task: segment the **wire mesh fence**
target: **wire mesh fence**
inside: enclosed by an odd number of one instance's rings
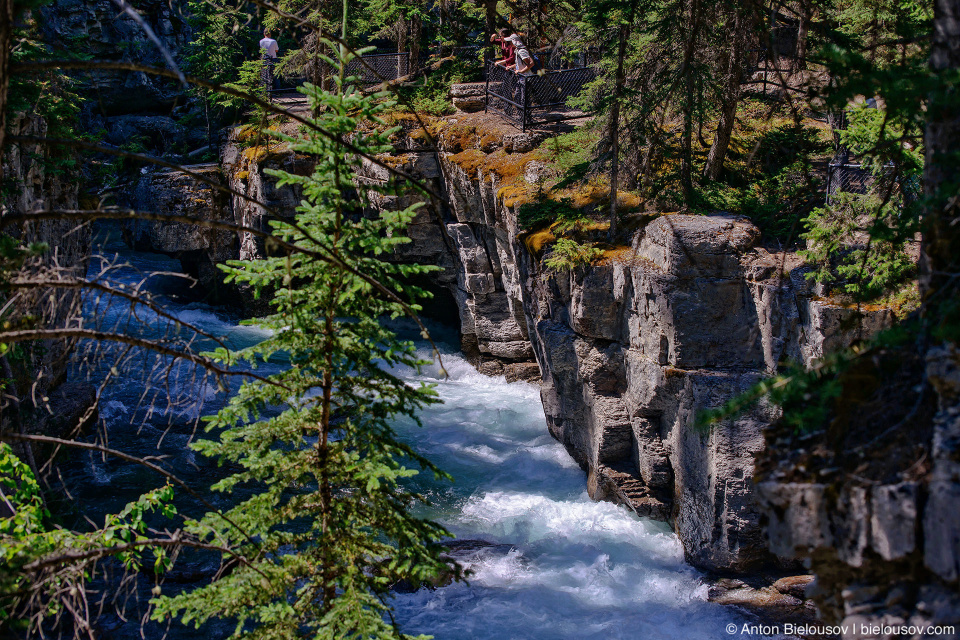
[[[595,78],[595,71],[588,67],[559,70],[546,70],[536,74],[522,75],[498,65],[489,65],[487,73],[486,93],[487,97],[486,109],[498,112],[519,125],[523,131],[529,126],[583,117],[588,112],[568,106],[569,98],[579,95],[587,84]]]
[[[377,54],[366,55],[355,58],[348,63],[346,69],[346,76],[358,76],[362,85],[374,85],[389,80],[393,80],[408,75],[410,71],[409,52]],[[272,87],[268,87],[268,92],[272,94],[289,93],[296,92],[299,87],[310,78],[300,75],[290,75],[273,79]]]
[[[826,206],[835,206],[843,200],[842,194],[849,194],[861,196],[875,196],[881,200],[888,201],[901,206],[915,199],[919,190],[919,181],[913,178],[902,176],[892,164],[885,165],[878,173],[857,162],[847,162],[840,160],[835,160],[827,165],[826,188]]]
[[[537,51],[538,58],[547,70],[563,70],[589,67],[599,63],[602,53],[602,48],[593,46],[574,50],[560,44],[556,46]]]
[[[359,76],[361,84],[368,85],[378,84],[387,80],[393,80],[408,75],[410,71],[410,52],[399,52],[398,53],[376,54],[365,55],[352,60],[347,64],[346,71],[347,76]]]

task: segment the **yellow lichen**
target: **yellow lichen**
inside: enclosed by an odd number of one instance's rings
[[[448,157],[449,161],[460,167],[470,176],[475,176],[478,169],[486,164],[487,156],[477,149],[471,148]]]
[[[514,181],[509,184],[502,187],[497,191],[497,195],[501,200],[504,206],[512,208],[533,201],[529,194],[528,185],[521,181],[520,183]]]
[[[242,156],[247,162],[254,163],[261,163],[269,159],[277,159],[285,155],[289,150],[288,145],[284,143],[274,143],[263,145],[254,146],[244,150]]]
[[[246,125],[239,127],[234,137],[237,142],[246,143],[257,141],[258,139],[262,142],[270,138],[272,134],[279,133],[279,129],[272,124],[265,129],[261,129],[258,125]]]
[[[523,244],[532,255],[537,255],[549,244],[556,241],[556,236],[548,229],[532,232],[522,237]]]

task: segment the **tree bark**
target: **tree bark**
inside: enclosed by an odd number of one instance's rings
[[[420,47],[422,24],[422,19],[418,14],[410,19],[409,38],[409,66],[408,73],[414,74],[419,70],[420,58]]]
[[[808,34],[810,21],[812,20],[812,10],[813,12],[812,0],[801,0],[799,4],[799,20],[797,41],[795,53],[795,70],[799,71],[807,69],[806,59],[808,48]]]
[[[692,141],[695,79],[693,69],[693,63],[701,16],[699,0],[690,0],[689,11],[689,33],[685,48],[684,58],[681,69],[685,84],[684,97],[682,108],[683,126],[681,145],[681,183],[684,200],[687,205],[691,203],[693,196],[692,165]]]
[[[924,193],[927,199],[924,215],[923,251],[921,265],[921,288],[924,298],[924,314],[935,322],[955,325],[960,322],[960,308],[956,308],[957,292],[956,274],[960,269],[960,150],[960,100],[956,85],[949,86],[960,67],[960,0],[934,0],[934,29],[930,62],[931,72],[939,79],[939,85],[930,96],[926,111]]]
[[[725,83],[721,100],[719,120],[706,162],[703,175],[708,180],[716,180],[721,172],[736,120],[736,113],[740,98],[748,27],[750,21],[745,8],[739,7],[735,9],[733,34],[727,57],[727,65]]]
[[[14,18],[13,7],[13,0],[0,0],[0,157],[4,151],[4,144],[7,121],[6,117],[9,86],[9,63],[12,44]],[[0,163],[0,180],[3,176],[2,162]]]
[[[484,61],[485,69],[492,62],[490,40],[490,36],[496,31],[496,21],[497,13],[496,8],[497,4],[497,0],[484,0],[486,27],[486,31],[484,37]]]
[[[625,74],[624,63],[631,24],[633,16],[631,10],[627,19],[619,28],[617,63],[610,115],[608,133],[611,143],[611,151],[612,155],[610,175],[610,205],[609,218],[610,224],[608,234],[609,241],[613,243],[617,233],[617,218],[619,159],[620,150],[619,137],[620,103],[625,83]]]

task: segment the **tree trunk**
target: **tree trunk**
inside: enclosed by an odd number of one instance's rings
[[[612,155],[610,175],[610,205],[609,218],[610,224],[608,234],[609,241],[613,243],[617,234],[617,216],[619,160],[620,149],[619,140],[620,103],[625,83],[625,75],[624,62],[632,19],[632,10],[624,23],[620,25],[617,58],[617,66],[613,91],[613,100],[610,113],[608,133],[611,143],[611,151]]]
[[[409,26],[409,63],[408,74],[416,73],[419,69],[422,24],[422,19],[418,14],[410,19]]]
[[[485,0],[484,4],[486,24],[486,30],[483,41],[484,45],[484,69],[492,62],[491,54],[490,37],[495,32],[497,21],[496,22],[497,13],[496,9],[497,5],[497,0]]]
[[[799,8],[799,20],[797,40],[795,54],[796,60],[794,69],[799,71],[807,69],[806,59],[808,48],[808,36],[809,24],[812,19],[812,0],[801,0]]]
[[[12,42],[14,18],[13,7],[13,0],[0,0],[0,156],[3,156],[5,133],[7,125],[6,115],[9,84],[9,62]],[[0,179],[2,179],[2,163],[0,163]]]
[[[952,325],[955,332],[960,320],[956,280],[960,265],[960,155],[960,100],[956,85],[950,86],[960,69],[960,0],[934,0],[934,29],[930,63],[933,74],[940,79],[939,85],[930,96],[926,111],[924,193],[927,199],[924,215],[923,257],[921,263],[921,288],[924,298],[924,315],[941,326]]]
[[[692,141],[695,79],[693,69],[693,61],[698,33],[700,16],[699,0],[690,0],[689,19],[689,33],[685,48],[684,58],[681,70],[684,79],[685,87],[682,109],[683,127],[681,145],[681,184],[685,202],[688,206],[693,198],[692,163]]]
[[[712,181],[717,179],[722,169],[734,127],[741,90],[746,44],[747,27],[750,21],[743,8],[738,7],[734,16],[734,25],[730,48],[727,58],[726,83],[723,91],[718,124],[707,158],[703,174],[705,178]]]

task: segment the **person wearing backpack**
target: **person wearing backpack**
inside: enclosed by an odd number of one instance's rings
[[[539,68],[539,64],[536,58],[526,47],[519,35],[513,34],[510,38],[515,48],[516,63],[514,69],[518,76],[517,81],[518,104],[522,105],[523,109],[522,117],[525,121],[526,115],[526,97],[527,83],[530,77],[532,77]]]

